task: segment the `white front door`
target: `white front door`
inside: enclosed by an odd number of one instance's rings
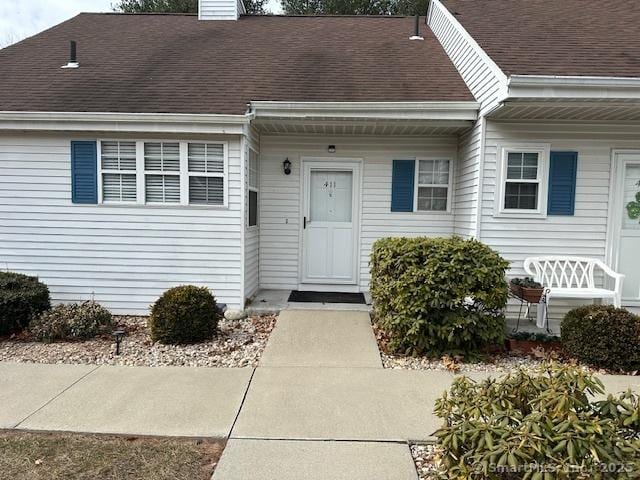
[[[353,162],[326,163],[305,161],[303,165],[304,169],[303,188],[304,199],[303,203],[302,276],[302,283],[327,284],[342,284],[347,285],[356,283],[358,206],[359,202],[359,163]]]
[[[617,270],[626,276],[623,285],[623,304],[628,305],[640,305],[640,152],[638,153],[619,153],[617,157],[618,173],[618,193],[622,201],[616,202],[618,210],[615,214],[621,217],[618,254]]]

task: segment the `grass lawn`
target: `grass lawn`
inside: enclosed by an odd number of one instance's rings
[[[15,480],[66,479],[118,479],[155,480],[164,479],[187,480],[210,479],[224,446],[223,442],[160,438],[139,438],[81,434],[0,431],[0,477]]]

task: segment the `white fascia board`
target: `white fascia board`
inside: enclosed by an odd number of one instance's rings
[[[472,101],[448,102],[291,102],[255,101],[251,104],[251,110],[257,118],[323,118],[346,119],[371,119],[382,120],[386,119],[417,120],[466,120],[473,121],[477,119],[479,103]]]
[[[613,77],[563,76],[517,75],[511,75],[507,81],[508,93],[505,100],[520,98],[527,99],[601,99],[605,100],[624,99],[640,99],[640,78]]]
[[[81,112],[38,112],[0,111],[0,130],[28,130],[73,131],[141,132],[176,133],[201,133],[242,134],[244,124],[249,123],[252,115],[181,114],[141,113]]]

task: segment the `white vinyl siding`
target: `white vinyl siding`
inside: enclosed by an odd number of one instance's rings
[[[507,77],[471,37],[453,15],[443,6],[439,0],[433,0],[430,5],[429,25],[445,51],[476,99],[481,104],[480,111],[481,115],[492,109],[506,92]]]
[[[453,212],[390,213],[392,164],[394,158],[456,158],[457,138],[453,136],[441,137],[346,136],[333,137],[315,136],[272,136],[262,135],[260,155],[260,287],[265,288],[298,288],[300,252],[300,232],[302,224],[300,209],[301,190],[300,183],[300,157],[333,159],[338,158],[362,159],[361,207],[359,241],[359,289],[366,292],[369,282],[369,260],[373,243],[379,238],[387,236],[445,236],[453,234]],[[284,157],[292,161],[292,174],[284,175],[282,165]],[[327,145],[336,145],[336,154],[327,154]]]
[[[566,122],[505,122],[487,121],[486,153],[482,203],[482,220],[480,240],[495,249],[511,263],[510,276],[524,276],[523,262],[526,257],[540,255],[572,255],[592,257],[609,262],[607,238],[608,211],[611,195],[610,187],[611,175],[611,153],[614,148],[640,148],[640,127],[631,125],[573,124]],[[551,151],[578,151],[575,209],[574,216],[550,216],[520,215],[515,217],[495,215],[495,197],[499,188],[498,176],[501,145],[514,144],[548,144]],[[550,311],[552,318],[558,320],[568,308],[584,302],[572,302],[558,299],[552,303]]]
[[[245,141],[245,216],[244,223],[245,227],[244,238],[244,294],[245,298],[250,298],[254,296],[259,287],[259,256],[260,234],[260,221],[254,226],[250,226],[249,218],[250,202],[250,196],[254,190],[257,192],[260,187],[260,173],[257,177],[251,173],[251,170],[260,171],[259,159],[260,143],[260,134],[254,126],[250,126]],[[258,162],[257,168],[251,168],[251,159],[252,155]]]
[[[470,238],[476,236],[478,227],[479,191],[482,176],[481,167],[481,153],[483,146],[483,139],[485,120],[481,119],[469,130],[460,136],[458,154],[458,159],[454,173],[454,178],[452,200],[452,209],[455,221],[454,233],[464,238]]]
[[[228,209],[170,204],[159,207],[119,203],[80,205],[71,203],[70,144],[71,140],[94,139],[94,134],[4,134],[0,135],[0,223],[2,227],[0,250],[3,268],[37,276],[49,286],[53,303],[94,299],[118,314],[148,314],[150,305],[168,288],[183,284],[193,284],[210,288],[217,300],[234,308],[241,307],[241,228],[242,195],[240,152],[240,136],[192,136],[187,140],[226,143],[228,152]]]
[[[241,13],[240,0],[199,0],[199,20],[237,20]]]

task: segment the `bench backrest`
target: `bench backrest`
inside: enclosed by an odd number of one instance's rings
[[[536,281],[549,288],[566,288],[589,289],[595,288],[595,269],[601,262],[597,259],[582,257],[544,256],[546,257],[532,257],[525,260],[524,267],[528,274],[534,277]]]

